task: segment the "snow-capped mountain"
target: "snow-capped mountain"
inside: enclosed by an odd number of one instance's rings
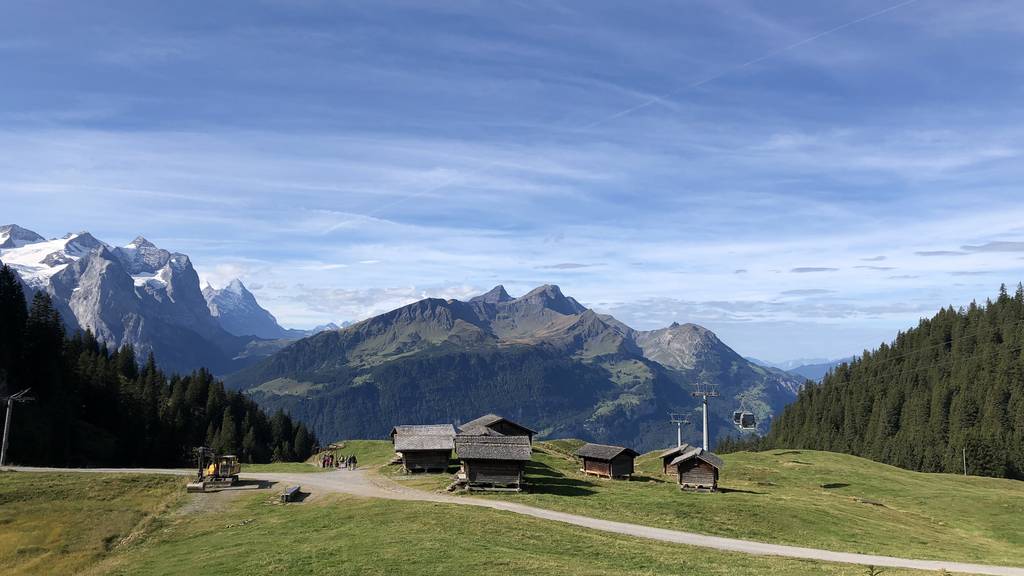
[[[0,227],[0,249],[9,248],[17,248],[29,243],[45,241],[45,239],[34,232],[27,230],[16,225],[5,225]]]
[[[220,373],[240,367],[241,357],[253,358],[253,335],[265,338],[298,338],[306,335],[307,331],[286,331],[272,317],[239,282],[233,283],[241,300],[254,311],[264,313],[277,330],[274,334],[255,333],[251,335],[235,333],[223,324],[225,306],[217,306],[218,314],[213,315],[200,286],[198,276],[188,256],[160,248],[140,236],[124,247],[113,247],[84,232],[69,234],[61,238],[48,240],[36,233],[15,225],[0,226],[0,261],[12,267],[29,291],[45,291],[50,294],[70,330],[88,329],[110,346],[133,345],[140,355],[154,353],[162,365],[172,370],[187,371],[203,366]]]
[[[267,339],[287,338],[289,331],[281,327],[274,316],[268,311],[260,306],[255,297],[239,279],[235,279],[222,289],[216,289],[209,285],[203,289],[203,294],[210,313],[217,319],[225,330],[239,336],[249,335]]]
[[[323,332],[342,329],[337,324],[329,323],[307,330],[283,328],[272,314],[258,303],[255,296],[247,289],[240,279],[235,278],[225,288],[217,289],[208,284],[202,291],[211,315],[216,318],[225,330],[237,336],[255,336],[263,339],[278,340],[295,340]],[[342,326],[347,326],[350,322],[344,322]]]

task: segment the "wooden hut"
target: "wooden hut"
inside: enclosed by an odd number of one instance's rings
[[[689,449],[676,456],[669,465],[674,468],[680,488],[684,490],[703,491],[713,492],[717,490],[719,472],[723,465],[723,461],[718,456],[699,447],[689,447]]]
[[[461,466],[456,482],[471,490],[521,491],[524,480],[525,465],[531,458],[532,448],[528,437],[479,434],[458,434],[455,439],[455,447]]]
[[[576,455],[581,459],[582,465],[581,471],[585,473],[608,478],[628,479],[634,471],[634,460],[639,454],[632,449],[616,446],[588,443],[578,449]]]
[[[391,437],[396,455],[400,457],[403,468],[408,472],[429,471],[443,472],[447,470],[454,447],[455,429],[450,423],[443,425],[402,425],[394,427],[391,433]]]
[[[487,414],[464,424],[459,427],[460,434],[471,435],[492,435],[496,434],[506,436],[526,436],[532,445],[532,439],[536,432],[524,426],[500,416],[493,414]]]
[[[674,459],[685,452],[693,449],[694,447],[684,443],[679,446],[671,448],[658,455],[661,460],[663,465],[663,473],[669,475],[677,475],[677,469],[670,464]]]

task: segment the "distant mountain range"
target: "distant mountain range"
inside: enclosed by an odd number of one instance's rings
[[[823,358],[804,358],[775,363],[766,361],[751,357],[747,357],[748,360],[761,366],[775,368],[783,370],[800,377],[815,381],[820,381],[830,371],[840,365],[851,361],[855,358],[853,356],[845,358],[831,360]]]
[[[29,293],[42,290],[50,294],[70,330],[88,329],[113,347],[131,344],[142,357],[151,351],[168,370],[186,372],[202,366],[227,376],[228,385],[245,390],[268,409],[284,408],[313,427],[320,438],[383,437],[394,423],[458,422],[496,411],[553,436],[577,436],[600,441],[625,443],[642,450],[674,442],[674,429],[667,423],[668,412],[689,412],[700,422],[690,390],[696,382],[717,386],[722,396],[711,403],[713,434],[737,434],[730,421],[733,409],[756,412],[762,432],[773,415],[794,398],[803,380],[777,368],[757,366],[735,353],[707,329],[691,324],[676,324],[654,331],[637,331],[610,316],[596,313],[549,284],[514,299],[501,285],[468,301],[425,299],[350,326],[327,325],[313,331],[285,330],[238,279],[221,289],[203,288],[188,256],[162,249],[140,236],[124,247],[110,246],[84,231],[49,240],[27,229],[12,225],[0,227],[0,261],[13,267]],[[695,424],[686,433],[691,440],[700,434]]]
[[[668,422],[668,412],[688,412],[699,422],[691,392],[695,382],[716,386],[722,396],[711,403],[714,434],[736,434],[731,420],[732,410],[745,409],[757,413],[764,429],[773,414],[794,398],[803,380],[781,370],[757,366],[738,355],[704,327],[679,323],[654,331],[636,331],[612,317],[594,312],[560,291],[559,287],[545,284],[516,299],[501,286],[467,301],[425,299],[342,329],[305,338],[227,378],[228,386],[249,391],[258,402],[271,409],[281,407],[313,426],[319,438],[384,437],[394,424],[460,422],[491,411],[516,419],[548,436],[574,436],[598,441],[625,443],[639,449],[652,449],[674,441],[675,430]],[[700,433],[695,425],[687,433],[692,440]]]
[[[171,371],[186,372],[204,366],[218,373],[232,372],[257,358],[277,351],[293,340],[310,335],[315,331],[287,330],[278,325],[273,316],[259,305],[252,294],[237,279],[224,289],[201,291],[198,277],[188,256],[162,249],[140,236],[126,246],[114,247],[95,238],[87,232],[71,233],[59,238],[48,240],[34,232],[16,225],[0,226],[0,262],[10,265],[21,279],[28,295],[41,290],[50,294],[70,330],[89,329],[101,340],[114,347],[131,344],[142,357],[152,351],[163,367]],[[338,329],[331,324],[323,329]]]

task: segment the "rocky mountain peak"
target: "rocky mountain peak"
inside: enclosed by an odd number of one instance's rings
[[[579,314],[583,312],[587,309],[572,298],[564,296],[560,289],[557,285],[551,285],[550,284],[540,286],[532,290],[525,295],[514,300],[514,302],[536,304],[554,311],[567,315]]]
[[[234,278],[225,288],[225,290],[238,294],[251,294],[244,285],[240,279]]]
[[[495,304],[510,301],[514,299],[508,294],[503,285],[499,284],[486,293],[472,298],[471,297],[470,302],[481,302]]]
[[[129,243],[126,247],[129,248],[156,248],[156,245],[149,241],[141,235],[139,235]]]
[[[31,243],[46,241],[45,238],[33,231],[21,227],[15,224],[9,224],[0,226],[0,249],[21,247]]]

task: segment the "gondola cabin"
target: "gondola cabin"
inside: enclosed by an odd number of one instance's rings
[[[403,469],[408,472],[443,472],[448,469],[454,444],[455,432],[454,427],[450,424],[444,425],[402,425],[394,427],[391,433],[391,437],[396,455],[400,457]]]
[[[747,430],[756,429],[756,417],[753,413],[745,411],[735,411],[733,414],[733,420],[735,425],[740,429]]]
[[[674,458],[669,465],[674,468],[678,483],[681,489],[691,491],[701,491],[712,492],[717,491],[719,474],[724,462],[715,454],[698,447],[692,447]]]
[[[495,414],[487,414],[466,423],[459,427],[459,434],[474,435],[526,436],[532,444],[532,438],[537,432],[522,425]]]
[[[457,476],[457,482],[469,490],[514,491],[521,491],[524,484],[525,465],[531,458],[532,449],[529,438],[524,436],[476,435],[458,434],[455,440],[456,452],[461,464],[460,472]]]
[[[581,460],[581,471],[586,474],[615,479],[627,479],[634,473],[634,460],[639,454],[631,449],[623,447],[588,443],[578,449],[576,454]]]

